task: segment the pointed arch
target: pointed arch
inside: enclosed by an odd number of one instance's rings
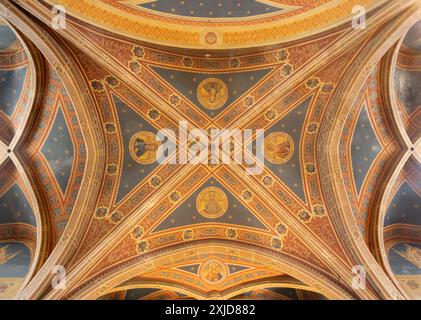
[[[332,299],[353,299],[353,295],[335,281],[333,277],[315,269],[308,264],[273,250],[266,250],[254,245],[246,245],[242,242],[223,240],[210,240],[179,244],[179,245],[142,255],[128,261],[124,261],[105,270],[98,275],[86,280],[69,294],[67,298],[74,299],[95,299],[109,292],[115,291],[115,288],[134,277],[152,269],[159,268],[169,262],[174,263],[182,259],[187,255],[194,251],[200,254],[215,254],[232,252],[236,255],[245,258],[263,261],[272,268],[280,272],[285,273],[304,283],[307,288],[320,293]],[[188,292],[186,288],[182,288],[177,290]],[[234,292],[233,294],[227,296],[235,296]]]
[[[24,299],[38,299],[49,285],[52,275],[52,268],[56,265],[65,265],[76,248],[76,244],[80,241],[91,215],[94,211],[94,195],[99,192],[99,186],[95,181],[101,177],[105,167],[102,153],[97,151],[103,149],[104,139],[95,105],[84,77],[74,60],[71,54],[63,44],[49,35],[46,29],[21,12],[14,4],[8,3],[6,5],[0,4],[0,9],[4,11],[9,21],[27,37],[33,44],[39,48],[41,53],[54,68],[61,78],[69,94],[81,125],[81,131],[86,143],[86,147],[88,155],[84,176],[84,182],[81,186],[78,197],[73,209],[72,214],[65,231],[59,242],[51,254],[35,276],[17,298]],[[42,227],[47,229],[45,222]],[[15,156],[15,161],[20,160]]]

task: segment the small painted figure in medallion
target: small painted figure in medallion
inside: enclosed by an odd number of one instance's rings
[[[196,207],[199,213],[206,218],[215,219],[220,217],[226,213],[228,206],[228,199],[224,191],[216,187],[209,187],[200,192],[197,198],[196,203]]]
[[[214,78],[206,79],[200,83],[197,89],[197,96],[200,103],[204,108],[211,110],[215,110],[221,108],[226,102],[228,98],[228,88],[222,80]]]
[[[157,151],[160,145],[160,142],[156,140],[156,136],[151,132],[143,131],[137,133],[133,135],[130,141],[130,153],[133,159],[137,162],[141,164],[150,164],[155,162],[157,157]]]
[[[281,132],[276,132],[271,134],[265,138],[264,150],[265,158],[270,162],[274,164],[282,164],[288,162],[292,157],[294,153],[294,144],[293,140],[287,133]]]
[[[225,264],[221,261],[217,259],[212,259],[203,263],[200,269],[199,273],[202,280],[206,283],[210,285],[218,285],[224,282],[228,274],[228,269]]]

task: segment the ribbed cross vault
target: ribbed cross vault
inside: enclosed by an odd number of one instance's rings
[[[180,1],[0,0],[0,299],[96,299],[109,300],[258,299],[291,300],[349,299],[421,299],[421,230],[420,226],[421,94],[421,7],[418,0],[262,1],[241,0],[207,1]],[[253,132],[242,140],[251,147],[243,153],[234,140],[217,150],[229,163],[211,163],[211,155],[200,152],[215,130],[236,130],[241,133],[252,128]],[[162,143],[156,140],[164,130],[174,132],[168,163],[156,161]],[[250,158],[260,152],[263,158],[252,175]],[[199,163],[184,163],[182,155],[197,152]],[[263,147],[256,130],[264,132]]]

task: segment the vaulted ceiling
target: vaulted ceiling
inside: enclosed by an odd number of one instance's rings
[[[0,5],[0,111],[0,298],[45,299],[349,299],[421,299],[420,161],[421,157],[419,75],[421,64],[421,8],[418,1],[345,0],[331,1],[274,1],[228,0],[222,1],[59,0],[27,1],[13,0]],[[248,164],[189,164],[156,162],[156,134],[166,128],[179,133],[179,124],[184,122],[191,129],[263,129],[265,134],[264,165],[258,174],[250,175]],[[366,9],[366,29],[353,28],[357,4]],[[356,268],[361,265],[366,275],[365,289],[355,288]],[[176,136],[179,147],[173,155],[179,157],[183,148],[192,149],[195,141],[184,142]],[[57,275],[66,277],[66,288],[54,288]],[[213,97],[209,91],[216,86],[220,92]],[[227,152],[232,159],[237,155],[235,148]],[[258,137],[251,136],[255,153]]]

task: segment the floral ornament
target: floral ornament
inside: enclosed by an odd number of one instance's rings
[[[110,220],[111,222],[116,223],[120,222],[123,218],[123,214],[121,212],[117,211],[118,212],[115,212],[111,215]]]
[[[253,96],[246,96],[243,101],[244,105],[247,107],[252,107],[254,105],[255,101]]]
[[[209,44],[215,44],[217,42],[218,38],[217,34],[214,32],[207,32],[204,37],[205,42]]]
[[[178,106],[180,103],[180,97],[178,95],[174,94],[172,94],[169,98],[170,103],[174,106]]]
[[[315,205],[313,209],[315,215],[318,216],[324,216],[326,211],[325,210],[324,206],[319,204],[317,205]]]
[[[262,182],[266,187],[270,187],[273,186],[274,182],[273,178],[270,176],[265,176],[262,178]]]
[[[185,230],[184,229],[182,236],[184,240],[190,240],[194,237],[194,233],[193,230],[189,229]]]
[[[108,175],[112,175],[111,176],[116,174],[118,169],[116,168],[118,168],[116,164],[109,164],[107,168],[107,171]]]
[[[170,200],[174,203],[178,202],[181,198],[182,197],[180,192],[179,191],[175,191],[171,193],[170,196]]]
[[[116,87],[120,84],[119,80],[115,77],[111,75],[112,76],[107,76],[105,79],[106,83],[110,86],[112,87]]]
[[[155,188],[159,186],[162,182],[161,178],[159,176],[155,176],[153,177],[152,177],[150,181],[150,185]]]
[[[104,127],[107,132],[107,133],[111,134],[116,132],[116,127],[114,123],[108,122],[104,124]]]
[[[278,114],[276,110],[270,109],[272,110],[268,110],[264,115],[264,118],[268,121],[272,121],[276,118]]]
[[[289,49],[282,49],[278,52],[277,57],[277,58],[279,62],[283,62],[287,60],[288,59],[290,54],[288,50]]]
[[[190,57],[183,57],[182,62],[182,64],[186,67],[192,67],[194,64],[194,62],[192,58]]]
[[[302,211],[298,213],[298,217],[301,221],[305,222],[305,223],[310,221],[311,220],[311,216],[309,212],[305,211]]]
[[[229,238],[233,239],[237,238],[238,234],[236,230],[234,229],[229,228],[229,229],[226,230],[226,236]]]
[[[145,54],[145,52],[143,48],[139,46],[135,46],[134,48],[133,46],[132,52],[134,56],[134,57],[139,58],[144,58]]]
[[[108,213],[108,208],[104,207],[100,207],[99,209],[98,207],[95,213],[95,217],[99,219],[102,219],[106,217]]]
[[[243,199],[248,202],[252,200],[253,198],[253,193],[249,190],[245,190],[244,192],[243,190],[242,197]]]
[[[286,64],[281,68],[281,72],[282,76],[287,77],[291,75],[293,71],[293,66],[290,64],[288,63]]]
[[[154,109],[150,109],[147,114],[148,114],[148,117],[153,120],[158,120],[160,118],[161,114],[157,109],[153,108]]]
[[[131,235],[133,238],[134,239],[140,239],[144,233],[144,231],[142,227],[140,226],[136,226],[138,227],[135,227],[131,233]]]
[[[282,236],[286,234],[288,229],[286,225],[282,223],[280,223],[276,225],[276,231]]]
[[[143,253],[145,252],[149,249],[149,245],[148,241],[144,240],[145,241],[142,241],[138,243],[136,248],[138,253],[141,254],[139,253]]]
[[[136,74],[140,72],[141,70],[141,65],[138,61],[134,60],[133,60],[129,62],[129,68],[132,72]]]
[[[238,68],[240,66],[241,62],[239,58],[235,57],[236,58],[231,58],[228,63],[228,66],[232,68]]]
[[[310,89],[313,89],[320,85],[320,79],[318,78],[310,78],[306,83],[306,87]]]
[[[104,91],[104,86],[102,82],[98,80],[95,80],[91,81],[91,86],[95,92],[96,92],[100,93]]]
[[[274,237],[273,239],[272,237],[271,244],[272,248],[277,249],[275,250],[279,250],[282,249],[283,245],[283,243],[281,239],[279,238]]]
[[[308,173],[310,174],[314,174],[316,172],[316,168],[314,164],[312,163],[307,163],[305,167],[307,172]]]
[[[323,94],[327,94],[329,93],[333,90],[334,86],[332,83],[326,83],[321,87],[321,91]]]
[[[313,122],[309,124],[307,129],[309,133],[314,133],[316,132],[318,128],[318,124],[314,122]]]

